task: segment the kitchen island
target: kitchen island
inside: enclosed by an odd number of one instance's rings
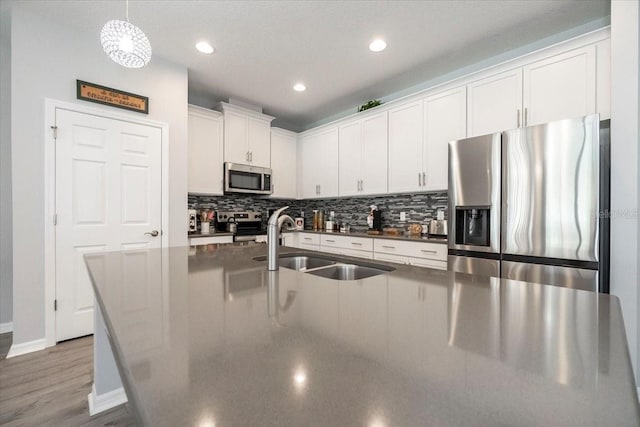
[[[514,425],[639,426],[640,415],[619,303],[615,297],[584,291],[393,264],[394,271],[365,279],[338,281],[284,268],[268,273],[265,262],[253,259],[266,254],[266,244],[198,246],[195,255],[189,256],[188,247],[86,255],[86,260],[98,300],[96,331],[96,382],[115,382],[107,374],[110,363],[102,337],[107,337],[132,411],[141,425],[165,426],[290,425],[354,425],[387,426],[441,425]],[[295,250],[282,247],[281,254]],[[103,319],[107,334],[101,332]]]

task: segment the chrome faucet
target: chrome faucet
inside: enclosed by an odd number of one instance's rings
[[[274,271],[279,269],[278,261],[279,253],[279,240],[281,229],[284,223],[287,222],[293,227],[294,223],[293,219],[287,215],[280,216],[281,212],[282,212],[290,207],[286,206],[275,211],[268,220],[267,233],[268,254],[267,257],[269,271]]]

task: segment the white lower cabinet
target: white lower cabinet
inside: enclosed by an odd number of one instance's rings
[[[298,247],[297,240],[298,234],[296,233],[283,233],[281,237],[282,237],[282,246],[294,247]]]
[[[368,259],[372,260],[373,258],[373,253],[368,251],[364,251],[347,249],[342,249],[341,251],[341,255],[350,256],[360,258]]]
[[[447,245],[437,243],[419,242],[385,239],[375,239],[374,244],[374,259],[382,261],[401,263],[416,266],[447,270]]]
[[[424,267],[436,269],[447,270],[447,260],[440,261],[429,259],[412,257],[408,257],[408,264],[414,266]]]
[[[295,237],[285,246],[290,246],[327,253],[402,264],[443,270],[447,270],[447,245],[438,243],[403,241],[405,240],[362,237],[328,233],[324,234],[318,233],[292,233]]]
[[[408,257],[399,255],[395,255],[384,253],[377,253],[377,252],[373,254],[373,259],[375,260],[395,263],[404,264],[408,264]]]
[[[320,237],[320,250],[324,252],[356,257],[369,259],[373,259],[373,243],[371,238],[355,237],[341,235],[323,234]]]
[[[303,249],[316,251],[320,251],[320,235],[313,233],[299,233],[298,237],[297,246],[298,248]]]
[[[233,243],[233,235],[226,235],[228,236],[223,236],[201,237],[193,237],[188,239],[190,246],[203,245],[210,244],[229,243]]]

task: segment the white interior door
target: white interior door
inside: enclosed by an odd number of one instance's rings
[[[161,132],[160,128],[60,109],[56,109],[56,215],[56,342],[93,333],[93,316],[94,296],[83,257],[85,253],[161,247]]]

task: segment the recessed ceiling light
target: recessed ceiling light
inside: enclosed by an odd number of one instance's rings
[[[208,43],[204,41],[203,41],[196,43],[196,48],[199,52],[207,54],[210,54],[214,52],[214,48]]]
[[[387,45],[385,41],[381,39],[376,39],[370,43],[369,48],[372,52],[379,52],[385,49]]]
[[[296,91],[301,92],[306,90],[306,86],[302,83],[298,83],[294,85],[293,88]]]

